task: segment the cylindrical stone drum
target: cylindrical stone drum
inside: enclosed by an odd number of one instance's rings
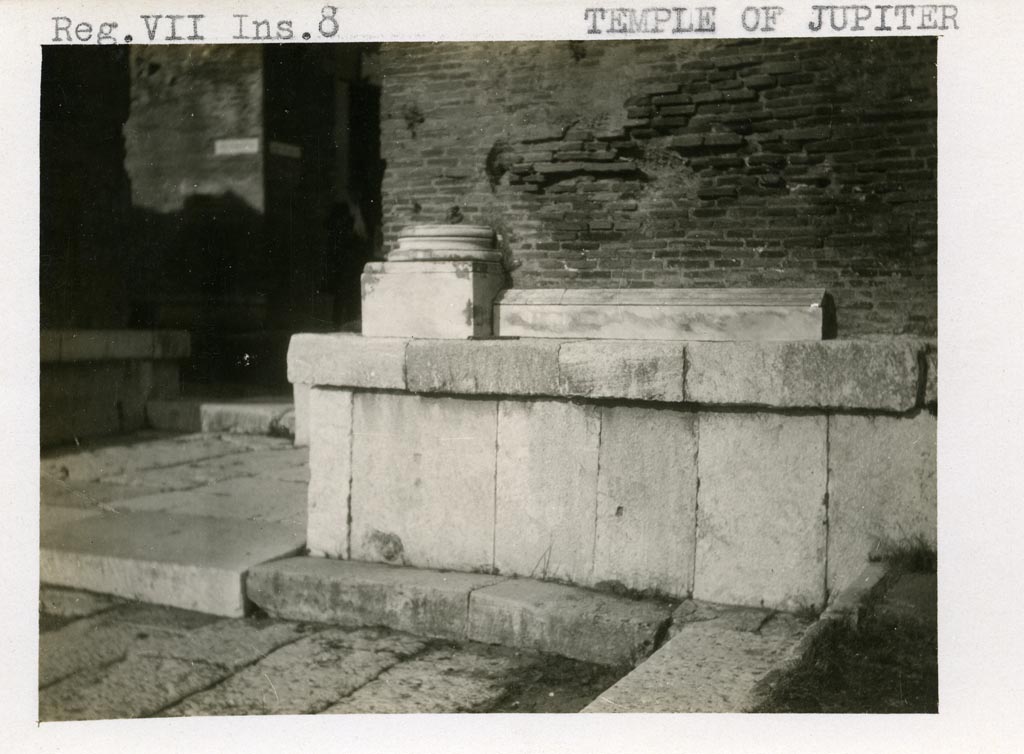
[[[487,226],[446,224],[448,225],[418,225],[408,226],[399,233],[396,247],[388,253],[388,262],[416,261],[465,261],[500,262],[502,258],[501,252],[495,249],[495,235],[493,229]]]

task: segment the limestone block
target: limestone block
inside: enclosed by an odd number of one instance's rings
[[[765,341],[820,340],[830,325],[825,316],[831,301],[821,289],[511,289],[503,292],[495,302],[495,335],[518,337],[599,338],[642,340],[726,340]]]
[[[825,568],[826,417],[822,416],[787,416],[771,414],[701,413],[699,428],[699,492],[694,597],[714,602],[785,609],[823,604]]]
[[[495,541],[495,566],[502,572],[542,578],[558,578],[580,583],[591,583],[593,568],[594,529],[600,420],[598,407],[551,401],[508,401],[499,403],[498,414],[497,495]]]
[[[148,400],[146,404],[146,421],[149,428],[163,431],[196,433],[202,430],[201,409],[201,401],[185,398]]]
[[[691,589],[695,538],[695,510],[697,494],[697,415],[673,410],[616,406],[602,408],[594,575],[594,582],[615,581],[635,590],[653,589],[665,594],[684,597]]]
[[[309,397],[310,425],[310,481],[308,490],[307,529],[306,543],[309,551],[315,554],[342,558],[349,557],[349,506],[352,469],[352,429],[353,401],[352,392],[327,388],[313,387]]]
[[[780,343],[691,343],[687,345],[687,367],[684,396],[688,402],[711,404],[760,405],[784,407],[833,407],[903,411],[913,408],[917,400],[918,366],[915,349],[910,342],[898,340],[835,340],[816,343],[802,342]]]
[[[288,352],[288,380],[293,383],[345,387],[364,387],[386,389],[405,389],[405,351],[408,340],[403,338],[371,338],[353,334],[339,333],[335,334],[297,334],[291,337]]]
[[[255,564],[297,553],[303,546],[302,532],[281,524],[161,513],[123,513],[93,516],[41,531],[40,576],[42,582],[232,617],[242,617],[245,606],[243,584],[246,572]]]
[[[41,330],[40,335],[40,363],[60,361],[61,332],[53,330]]]
[[[595,397],[611,397],[640,400],[667,401],[683,401],[684,347],[681,343],[649,341],[645,342],[605,340],[601,341],[570,341],[562,344],[558,356],[560,389],[564,395]]]
[[[926,376],[924,400],[926,404],[937,404],[938,379],[937,368],[938,352],[930,348],[925,354],[926,368]]]
[[[913,417],[835,415],[829,418],[829,483],[828,582],[830,591],[841,589],[859,574],[866,563],[870,552],[879,543],[898,543],[920,537],[930,544],[936,543],[936,417],[924,410]]]
[[[407,352],[407,378],[409,390],[416,392],[432,392],[462,394],[527,395],[556,395],[558,391],[558,359],[559,343],[553,340],[491,340],[469,341],[437,340],[415,340],[410,342]]]
[[[476,641],[533,649],[612,666],[632,665],[653,651],[655,636],[670,617],[671,609],[659,603],[622,598],[569,586],[524,579],[514,579],[473,591],[469,600],[469,639]]]
[[[491,317],[493,300],[505,283],[505,274],[500,264],[480,262],[392,262],[368,264],[362,276],[362,331],[365,336],[436,338],[490,337],[492,333]]]
[[[394,567],[388,565],[307,557],[281,560],[255,567],[250,572],[247,583],[247,596],[271,615],[285,619],[356,626],[378,625],[431,637],[465,638],[467,633],[468,597],[473,590],[499,582],[502,578],[489,575]]]
[[[310,396],[311,388],[308,384],[296,383],[293,387],[294,425],[294,446],[299,447],[308,446],[310,433],[309,429],[310,415]]]
[[[355,393],[354,410],[351,524],[351,558],[423,567],[468,570],[490,570],[493,560],[495,473],[495,448],[497,425],[496,401],[374,393]]]

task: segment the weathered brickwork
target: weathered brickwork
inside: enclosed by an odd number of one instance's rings
[[[382,50],[382,152],[387,165],[383,190],[386,247],[404,224],[462,219],[496,226],[517,287],[827,286],[836,296],[840,336],[859,333],[934,333],[936,325],[936,88],[934,39],[743,40],[425,44],[386,44]]]

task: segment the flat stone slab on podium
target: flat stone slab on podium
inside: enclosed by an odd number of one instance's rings
[[[300,552],[305,540],[304,526],[221,518],[145,512],[97,515],[61,526],[44,529],[41,536],[40,569],[42,582],[227,616],[242,616],[245,611],[244,581],[246,572],[254,565]]]
[[[822,289],[508,289],[500,294],[494,304],[494,331],[498,337],[530,337],[655,340],[740,341],[820,340],[834,331],[831,299]]]

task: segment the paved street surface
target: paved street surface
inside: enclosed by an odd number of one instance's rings
[[[128,601],[81,591],[43,587],[40,596],[40,688],[39,717],[43,721],[194,715],[505,712],[577,712],[617,679],[617,673],[602,667],[546,655],[472,643],[433,640],[379,628],[352,629],[255,617],[234,619]]]
[[[618,679],[619,674],[602,667],[556,657],[474,643],[433,640],[381,628],[352,629],[260,617],[230,618],[46,585],[40,591],[39,717],[42,721],[195,715],[505,711],[577,712]],[[228,545],[226,539],[254,527],[289,541],[304,539],[309,450],[293,448],[290,440],[259,435],[143,433],[45,452],[41,464],[41,525],[44,547],[60,555],[62,542],[84,549],[103,566],[96,571],[120,589],[147,582],[153,569],[186,551],[205,581],[224,571],[214,557]],[[73,551],[65,561],[73,579],[81,561]],[[122,553],[124,537],[135,539],[137,553]],[[185,540],[161,534],[165,518],[170,532],[185,532]],[[193,531],[220,533],[194,541]],[[168,589],[163,596],[189,600]],[[236,566],[240,576],[248,566],[243,561]]]

